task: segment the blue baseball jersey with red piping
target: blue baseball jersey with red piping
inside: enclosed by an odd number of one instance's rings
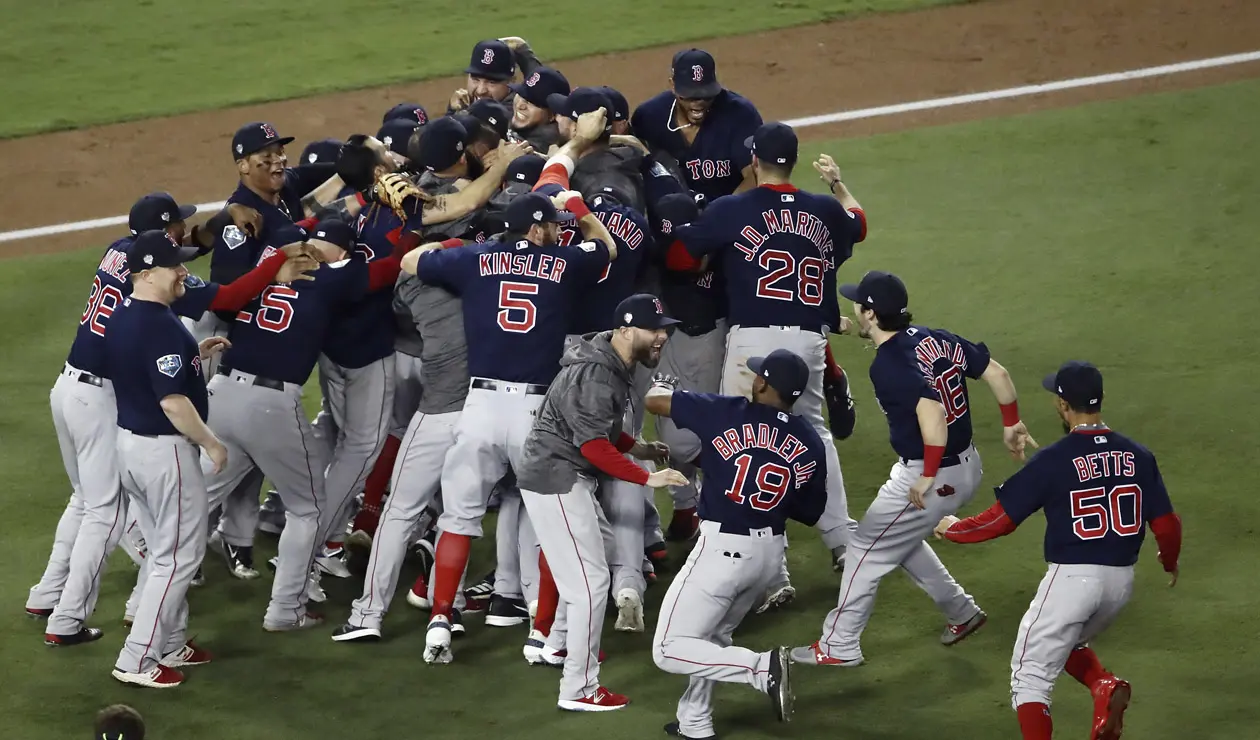
[[[941,402],[945,409],[948,432],[945,456],[963,453],[972,444],[972,427],[966,378],[978,379],[990,363],[990,352],[984,344],[975,344],[947,331],[918,326],[913,326],[899,332],[879,346],[869,371],[877,401],[888,419],[891,446],[901,458],[923,459],[924,446],[916,410],[920,397]]]
[[[423,282],[444,285],[462,298],[470,376],[513,382],[548,385],[558,373],[566,335],[570,333],[572,314],[579,309],[578,299],[593,286],[609,263],[608,247],[600,240],[582,242],[568,246],[537,246],[525,240],[507,243],[494,240],[479,244],[428,252],[420,256],[416,274]]]
[[[344,311],[334,315],[324,342],[323,353],[337,365],[348,368],[361,368],[392,355],[394,350],[395,326],[392,305],[392,291],[376,291],[366,295],[360,300],[346,306]],[[357,241],[353,252],[367,264],[389,258],[402,231],[402,222],[390,209],[374,205],[360,214],[356,221]]]
[[[208,413],[208,396],[202,370],[198,344],[173,311],[164,304],[126,298],[112,319],[105,343],[106,360],[113,382],[118,414],[117,426],[138,434],[151,435],[172,435],[179,434],[159,404],[166,396],[179,395],[187,397],[204,422]]]
[[[812,526],[822,514],[826,504],[826,466],[823,440],[804,418],[738,397],[677,391],[672,393],[670,417],[678,427],[694,432],[702,442],[700,465],[706,483],[701,490],[698,513],[702,519],[720,522],[738,530],[768,528],[781,533],[789,517]]]
[[[617,247],[617,259],[608,263],[600,274],[597,282],[580,297],[578,305],[571,318],[571,334],[584,334],[608,330],[616,327],[615,310],[620,302],[634,293],[636,282],[643,268],[652,244],[651,229],[645,217],[635,209],[608,201],[597,195],[591,201],[591,211],[607,228]],[[564,245],[582,240],[581,232],[576,227],[565,227],[560,230],[559,243]]]
[[[1106,428],[1076,430],[1038,452],[1016,473],[994,491],[1009,518],[1018,525],[1039,510],[1044,511],[1046,522],[1044,557],[1047,562],[1059,564],[1089,564],[1127,567],[1137,562],[1147,523],[1174,511],[1154,455],[1141,444]]]
[[[237,203],[256,210],[262,216],[262,226],[256,237],[250,236],[234,225],[227,225],[215,238],[212,250],[210,275],[213,282],[228,283],[252,269],[267,246],[278,248],[307,239],[306,232],[294,222],[304,217],[301,198],[333,174],[332,165],[305,165],[285,170],[284,181],[277,204],[270,203],[241,183],[227,200],[228,204]]]
[[[847,210],[833,198],[802,191],[790,186],[767,185],[717,200],[708,206],[698,221],[674,230],[692,256],[698,259],[708,255],[720,261],[720,273],[725,282],[730,324],[744,326],[795,326],[818,330],[825,326],[829,332],[839,325],[839,310],[835,284],[837,268],[852,255],[853,245],[865,236],[864,216]]]
[[[678,161],[690,189],[704,195],[709,201],[733,193],[743,180],[743,169],[751,163],[751,150],[745,143],[763,123],[761,116],[752,102],[732,91],[723,90],[716,98],[690,145],[678,130],[673,118],[675,98],[672,92],[667,90],[642,103],[632,114],[631,123],[635,135],[651,149],[666,151]]]
[[[134,235],[117,240],[107,248],[98,265],[87,304],[84,309],[66,362],[77,369],[99,377],[110,378],[105,356],[104,346],[106,331],[110,318],[132,292],[132,285],[126,263],[126,250],[134,240]],[[206,311],[218,293],[219,285],[205,282],[192,274],[185,279],[185,294],[172,305],[171,309],[178,315],[197,319]]]
[[[270,285],[237,314],[230,328],[229,339],[233,346],[222,355],[221,366],[289,383],[304,384],[316,364],[333,317],[366,294],[369,286],[368,266],[360,254],[337,263],[320,265],[314,274],[314,280]],[[264,250],[259,261],[266,259],[273,251],[269,248]]]

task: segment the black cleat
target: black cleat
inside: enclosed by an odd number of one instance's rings
[[[485,622],[488,626],[497,627],[510,627],[524,624],[528,619],[529,615],[528,608],[523,599],[516,599],[494,594],[490,599],[489,605],[485,613]]]
[[[770,654],[769,677],[766,690],[776,715],[781,722],[786,722],[790,721],[793,709],[793,699],[790,683],[790,670],[791,662],[788,649],[784,647],[780,647],[773,650]]]
[[[97,628],[91,628],[85,627],[80,629],[77,633],[66,635],[60,635],[49,633],[45,634],[44,641],[47,646],[60,647],[72,646],[96,641],[103,637],[103,631]]]

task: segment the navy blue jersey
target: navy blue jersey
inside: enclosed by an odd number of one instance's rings
[[[837,268],[852,255],[854,243],[862,238],[863,217],[848,211],[834,198],[801,191],[790,185],[767,185],[715,201],[706,208],[698,222],[675,229],[687,249],[696,259],[709,255],[720,260],[730,323],[742,326],[794,326],[817,330],[834,330],[840,322],[835,280]]]
[[[697,510],[702,519],[720,522],[738,530],[770,527],[777,533],[782,533],[787,519],[791,518],[812,526],[822,514],[826,504],[826,466],[823,440],[804,418],[738,397],[676,391],[672,393],[670,417],[678,427],[694,432],[702,442],[700,465],[705,480]]]
[[[540,247],[524,240],[509,243],[494,241],[425,253],[419,259],[417,276],[425,282],[445,285],[462,298],[470,375],[504,381],[548,385],[558,373],[565,340],[573,313],[578,310],[578,300],[598,279],[609,262],[607,247],[601,240],[585,241],[574,245]]]
[[[615,311],[620,302],[636,292],[636,284],[652,246],[651,229],[645,217],[637,210],[601,199],[597,195],[592,211],[608,229],[617,247],[617,259],[607,264],[599,276],[597,283],[585,291],[571,317],[570,333],[581,334],[610,330],[616,326]],[[559,244],[566,245],[582,239],[580,231],[573,226],[560,229]]]
[[[307,165],[285,170],[285,181],[277,204],[270,203],[241,183],[226,203],[238,203],[258,211],[262,218],[261,231],[253,238],[231,223],[215,236],[211,260],[211,278],[213,282],[228,283],[252,269],[257,264],[264,247],[270,246],[278,249],[291,243],[304,241],[308,238],[305,231],[294,223],[304,217],[301,198],[324,180],[314,181],[320,177],[327,179],[334,171],[323,165]]]
[[[723,90],[714,100],[711,108],[690,145],[686,142],[673,118],[675,98],[671,91],[665,91],[642,103],[632,115],[631,121],[634,134],[651,149],[666,151],[678,161],[690,189],[712,200],[733,193],[743,180],[743,169],[751,163],[751,152],[745,142],[763,122],[755,106],[748,100],[730,90]]]
[[[173,395],[184,395],[190,400],[203,421],[208,417],[208,399],[197,342],[170,308],[160,303],[125,298],[110,322],[110,329],[105,340],[105,354],[109,375],[113,380],[118,412],[117,425],[136,434],[153,435],[179,434],[160,406],[161,399]]]
[[[891,446],[899,456],[908,459],[923,459],[924,447],[916,410],[920,397],[938,401],[944,406],[948,428],[948,438],[945,455],[955,455],[964,452],[972,444],[972,424],[966,378],[978,379],[988,367],[991,353],[984,344],[975,344],[944,330],[913,326],[896,334],[879,346],[869,372],[877,399],[888,420]]]
[[[87,304],[83,312],[66,362],[77,369],[99,377],[111,378],[105,359],[104,338],[110,318],[133,289],[126,263],[126,250],[134,239],[132,235],[115,242],[108,247],[98,265]],[[190,274],[185,281],[185,294],[170,307],[179,315],[197,319],[209,308],[219,289],[218,284],[209,284]]]
[[[1106,428],[1078,429],[1039,451],[1015,474],[995,490],[998,500],[1012,521],[1019,524],[1038,510],[1044,510],[1046,521],[1044,555],[1047,562],[1061,564],[1092,564],[1108,566],[1131,566],[1137,561],[1147,523],[1174,511],[1153,453],[1140,444]]]
[[[377,291],[368,294],[361,300],[350,305],[334,316],[325,339],[323,353],[337,365],[348,368],[360,368],[390,356],[394,352],[395,327],[391,291]],[[357,240],[354,253],[366,263],[387,259],[392,255],[395,241],[401,236],[402,223],[390,209],[375,205],[360,214],[356,222]]]
[[[270,285],[237,314],[230,328],[229,338],[232,344],[222,357],[221,366],[285,382],[304,384],[316,364],[333,317],[364,297],[369,287],[369,268],[360,254],[341,262],[320,265],[312,280]],[[271,256],[265,250],[261,259]]]

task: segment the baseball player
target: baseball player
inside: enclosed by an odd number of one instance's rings
[[[900,566],[933,600],[948,620],[940,639],[948,647],[958,643],[984,625],[987,616],[959,586],[925,540],[942,516],[951,515],[969,502],[981,482],[982,462],[973,444],[967,379],[983,379],[995,396],[1002,413],[1004,445],[1019,460],[1026,446],[1036,444],[1019,418],[1016,390],[1006,370],[990,356],[988,348],[943,330],[913,325],[905,286],[895,275],[871,270],[856,284],[841,285],[839,293],[853,302],[860,337],[872,339],[877,349],[869,372],[878,403],[887,417],[891,444],[899,459],[850,539],[836,608],[824,620],[821,638],[812,645],[793,650],[795,661],[813,665],[856,666],[863,662],[859,639],[873,609],[876,590],[883,577]]]
[[[98,265],[90,294],[64,367],[50,394],[54,425],[73,493],[56,529],[53,551],[42,579],[31,591],[26,606],[27,615],[49,619],[45,640],[64,645],[63,637],[79,633],[94,609],[106,558],[128,528],[139,531],[126,515],[126,501],[120,494],[116,455],[117,415],[112,383],[105,360],[104,339],[111,317],[132,290],[125,255],[136,236],[126,236],[110,245]],[[199,316],[207,309],[238,310],[279,274],[292,278],[315,263],[299,255],[300,248],[291,246],[230,286],[209,285],[190,275],[184,281],[184,294],[171,305],[178,315]],[[184,241],[186,219],[196,211],[192,206],[179,206],[168,193],[153,193],[140,198],[131,209],[128,222],[133,235],[150,230],[163,230],[176,242]],[[210,244],[206,238],[237,218],[244,229],[253,219],[237,207],[217,214],[197,234],[203,242],[192,241],[199,251]]]
[[[122,484],[149,548],[140,577],[144,582],[137,615],[111,675],[121,682],[154,688],[171,688],[184,682],[180,667],[210,663],[211,655],[185,639],[189,607],[185,595],[205,551],[208,496],[198,461],[198,448],[202,449],[216,472],[227,463],[227,448],[204,423],[208,412],[207,390],[200,363],[229,344],[223,338],[208,338],[199,345],[169,307],[184,294],[187,272],[182,263],[196,256],[196,248],[182,247],[164,231],[151,230],[138,235],[126,251],[126,265],[133,288],[110,321],[104,352],[117,402],[117,452]],[[85,628],[79,632],[81,640],[100,638],[100,630]]]
[[[614,88],[605,85],[598,88],[609,100],[612,105],[608,115],[610,126],[610,132],[612,136],[629,136],[632,132],[630,121],[631,113],[627,99],[621,92]]]
[[[814,165],[830,183],[834,199],[802,191],[790,184],[790,177],[797,160],[798,144],[795,132],[783,123],[761,125],[746,143],[752,151],[752,171],[758,187],[711,203],[696,222],[674,230],[685,250],[675,249],[670,255],[681,268],[689,257],[699,261],[708,254],[721,260],[730,326],[720,386],[724,395],[747,395],[752,378],[745,365],[748,356],[763,356],[769,348],[787,348],[802,356],[811,367],[811,385],[797,405],[799,414],[813,423],[821,438],[830,443],[831,435],[822,415],[824,378],[829,353],[827,336],[841,326],[834,285],[837,268],[851,256],[854,244],[866,238],[866,218],[858,203],[844,186],[832,159],[824,154]],[[817,525],[834,559],[839,559],[856,523],[848,517],[843,479],[834,445],[827,444],[829,506]],[[767,603],[792,598],[785,565],[782,578]]]
[[[481,536],[481,521],[492,488],[510,468],[519,470],[522,445],[549,383],[556,375],[570,316],[582,291],[597,280],[607,263],[616,257],[616,248],[604,227],[574,192],[557,196],[577,219],[586,241],[570,246],[557,245],[559,215],[553,201],[540,193],[528,193],[514,200],[507,209],[508,231],[502,239],[460,249],[421,249],[408,255],[404,267],[425,282],[445,285],[462,298],[471,384],[442,475],[443,507],[433,583],[433,611],[426,638],[425,662],[449,663],[452,611],[455,593],[466,566],[471,539]]]
[[[612,103],[599,87],[578,87],[568,95],[554,93],[548,96],[548,103],[556,118],[560,143],[567,143],[577,135],[577,119],[583,114],[601,110],[605,111],[604,128],[598,137],[581,151],[580,155],[575,158],[570,177],[574,188],[583,193],[594,193],[609,185],[632,199],[624,204],[641,212],[646,211],[643,181],[640,169],[644,154],[633,147],[613,146],[611,140],[611,128],[608,117],[613,108]]]
[[[395,105],[386,111],[382,118],[383,125],[393,120],[406,120],[424,127],[429,121],[429,116],[425,108],[418,103],[404,102]]]
[[[691,676],[690,683],[678,705],[676,722],[666,726],[667,733],[686,738],[714,737],[711,703],[714,681],[746,683],[768,694],[779,720],[789,721],[792,711],[788,650],[783,647],[759,654],[731,644],[732,633],[778,575],[785,548],[784,531],[790,517],[813,527],[827,506],[825,444],[810,422],[792,411],[812,380],[806,361],[786,349],[748,359],[748,368],[755,374],[751,399],[674,391],[675,378],[659,373],[647,395],[647,407],[659,417],[668,417],[703,440],[700,460],[705,482],[700,501],[700,539],[664,597],[653,643],[653,659],[661,670]]]
[[[447,111],[448,115],[465,109],[478,99],[489,99],[499,101],[512,108],[513,104],[513,91],[508,83],[514,78],[519,65],[523,77],[528,78],[541,64],[525,40],[518,37],[482,40],[474,46],[468,67],[464,70],[467,76],[466,87],[457,90],[452,94]]]
[[[515,95],[509,135],[515,140],[528,141],[537,151],[547,152],[551,146],[559,143],[559,135],[554,112],[549,108],[548,97],[553,94],[567,96],[572,91],[568,80],[559,71],[540,65],[521,81],[510,86]]]
[[[681,476],[670,468],[651,473],[622,456],[627,452],[642,460],[663,460],[668,451],[659,443],[645,443],[622,431],[637,364],[655,367],[674,321],[665,316],[660,300],[643,293],[626,298],[616,309],[616,329],[585,338],[565,352],[560,373],[550,387],[525,442],[518,477],[522,496],[561,598],[567,607],[567,652],[560,687],[558,708],[573,711],[608,711],[624,708],[630,699],[603,688],[599,682],[599,643],[610,580],[596,501],[597,472],[638,485],[657,486],[680,482]]]
[[[1050,695],[1055,681],[1064,670],[1090,690],[1095,704],[1090,740],[1119,740],[1123,727],[1123,715],[1131,696],[1131,685],[1104,668],[1089,642],[1111,625],[1132,594],[1135,568],[1147,525],[1157,539],[1159,560],[1174,587],[1178,581],[1182,531],[1180,516],[1175,513],[1153,453],[1138,443],[1112,430],[1102,421],[1103,379],[1097,368],[1086,362],[1067,362],[1042,382],[1056,397],[1055,405],[1066,436],[1035,454],[1021,470],[996,489],[997,502],[984,512],[962,520],[947,515],[935,529],[938,537],[961,543],[980,542],[1008,534],[1039,510],[1044,510],[1046,522],[1044,553],[1049,568],[1019,626],[1011,662],[1011,696],[1024,740],[1051,740]]]

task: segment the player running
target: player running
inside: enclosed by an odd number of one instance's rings
[[[875,593],[882,578],[900,566],[933,600],[949,620],[940,641],[948,647],[961,641],[985,624],[986,615],[958,585],[925,540],[942,515],[954,513],[971,500],[983,474],[980,456],[972,443],[972,427],[966,378],[985,380],[1001,407],[1004,444],[1017,459],[1022,459],[1026,445],[1036,446],[1019,418],[1016,391],[1007,371],[991,357],[988,348],[943,330],[911,325],[906,287],[897,276],[872,270],[856,285],[842,285],[838,293],[854,302],[860,336],[873,340],[877,349],[869,371],[877,399],[888,420],[891,445],[899,458],[850,540],[837,606],[825,618],[820,640],[792,651],[794,661],[814,665],[858,666],[863,660],[859,640],[873,610]]]
[[[752,399],[675,391],[676,378],[658,375],[646,398],[647,410],[695,433],[702,441],[700,464],[705,483],[699,498],[700,539],[663,599],[653,645],[653,659],[661,670],[691,676],[689,687],[677,705],[677,721],[664,727],[667,733],[686,738],[714,737],[711,703],[714,681],[745,683],[768,694],[779,720],[788,721],[793,710],[787,647],[759,653],[731,645],[732,634],[779,573],[785,548],[784,530],[789,517],[813,527],[827,506],[825,442],[807,421],[791,411],[808,386],[811,373],[804,359],[783,349],[747,361],[754,374]]]
[[[1087,362],[1066,362],[1042,384],[1057,397],[1055,403],[1066,436],[1034,455],[1021,470],[996,489],[997,502],[985,511],[966,520],[946,515],[936,528],[937,536],[959,543],[980,542],[1009,534],[1038,510],[1044,509],[1046,521],[1044,553],[1049,568],[1019,626],[1011,663],[1012,700],[1024,740],[1051,740],[1053,727],[1049,706],[1054,683],[1063,669],[1090,690],[1095,704],[1090,740],[1116,740],[1121,737],[1124,712],[1131,698],[1131,685],[1105,669],[1088,643],[1111,625],[1132,594],[1135,569],[1147,524],[1157,539],[1159,561],[1176,586],[1182,536],[1181,519],[1174,511],[1153,453],[1141,445],[1111,430],[1102,420],[1103,380],[1099,370]]]

